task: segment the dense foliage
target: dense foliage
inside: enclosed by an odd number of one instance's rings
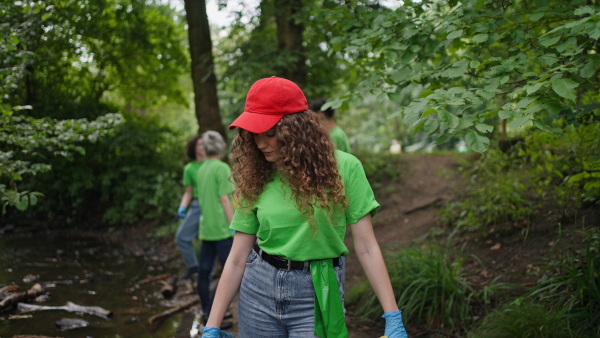
[[[500,1],[469,0],[465,1],[444,1],[408,2],[394,10],[383,10],[379,7],[350,3],[321,13],[320,21],[329,23],[331,31],[338,33],[328,40],[330,54],[342,56],[360,76],[353,77],[346,92],[330,103],[334,108],[345,108],[359,104],[365,95],[374,95],[380,100],[401,101],[401,90],[411,84],[423,85],[418,97],[389,117],[401,115],[407,125],[430,135],[437,135],[439,145],[454,136],[463,136],[470,148],[481,153],[491,145],[489,138],[499,125],[499,120],[508,120],[508,129],[513,130],[532,124],[545,132],[561,132],[551,125],[552,120],[597,108],[598,79],[596,75],[600,64],[597,41],[600,36],[600,13],[595,1]]]
[[[51,224],[77,223],[82,224],[106,222],[110,224],[131,223],[151,217],[165,216],[165,209],[176,205],[174,194],[180,193],[177,183],[183,163],[183,145],[190,129],[188,125],[173,129],[178,124],[160,120],[161,115],[159,106],[187,103],[180,79],[188,66],[184,26],[179,14],[167,5],[151,1],[95,1],[61,0],[48,2],[2,2],[0,11],[5,19],[0,26],[0,104],[2,108],[0,184],[4,218],[14,221],[52,219]],[[26,214],[17,212],[37,203],[36,207],[28,209]]]

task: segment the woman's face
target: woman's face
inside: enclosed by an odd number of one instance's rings
[[[202,139],[198,139],[196,143],[195,151],[197,157],[203,157],[206,155],[205,150],[202,143]]]
[[[276,133],[275,128],[274,128],[262,133],[252,133],[255,142],[260,151],[262,151],[267,161],[274,162],[278,160],[278,156],[276,152],[279,148],[279,143],[275,135]]]

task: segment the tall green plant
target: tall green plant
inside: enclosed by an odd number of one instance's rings
[[[471,320],[472,312],[472,301],[482,301],[481,297],[465,278],[465,273],[462,269],[462,260],[460,256],[446,248],[441,247],[434,244],[429,244],[418,247],[411,247],[385,256],[394,292],[398,300],[398,307],[402,309],[405,322],[437,328],[457,329],[462,328]],[[362,315],[374,318],[381,315],[381,309],[377,304],[377,299],[373,292],[361,290],[358,294],[351,290],[348,299],[350,303],[357,302],[357,312]],[[487,290],[486,296],[491,293]]]

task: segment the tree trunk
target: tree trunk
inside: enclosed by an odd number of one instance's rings
[[[192,77],[195,96],[195,111],[199,127],[198,131],[199,133],[209,130],[217,131],[226,137],[225,130],[221,119],[217,94],[217,81],[215,76],[212,49],[212,43],[206,9],[206,4],[205,0],[184,0],[188,27],[188,35],[190,48]]]
[[[287,68],[283,70],[283,77],[284,77],[294,82],[302,88],[306,86],[306,71],[305,66],[306,58],[303,46],[303,36],[304,26],[301,20],[298,16],[302,8],[302,0],[275,0],[275,13],[277,25],[277,34],[279,49],[289,54],[293,61]]]

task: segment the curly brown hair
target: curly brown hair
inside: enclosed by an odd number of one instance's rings
[[[314,233],[316,233],[317,225],[313,217],[315,204],[328,211],[329,217],[335,206],[341,207],[345,210],[348,205],[334,152],[335,148],[328,134],[314,112],[309,110],[304,112],[284,115],[275,127],[275,136],[280,144],[277,150],[278,160],[270,163],[258,148],[251,132],[239,128],[232,144],[232,176],[236,184],[234,196],[242,208],[250,208],[262,193],[266,184],[272,180],[275,173],[280,171],[282,183],[290,185],[292,195],[303,218],[308,220]]]

